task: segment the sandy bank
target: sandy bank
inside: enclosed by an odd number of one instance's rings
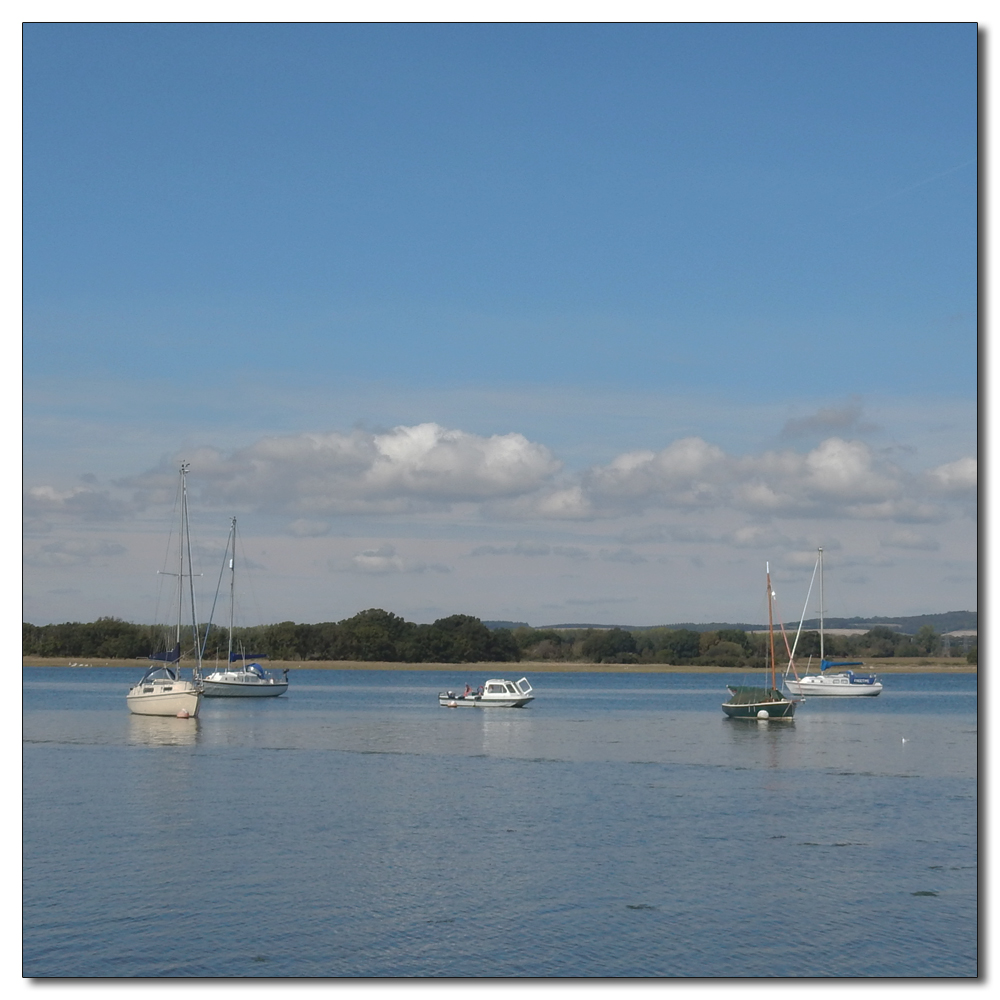
[[[349,661],[267,661],[268,668],[274,670],[288,669],[394,671],[435,671],[473,675],[505,676],[547,673],[654,674],[662,673],[695,673],[732,675],[735,671],[731,668],[704,666],[657,664],[601,664],[552,661],[509,663],[412,663]],[[977,673],[977,667],[957,658],[901,658],[889,660],[870,660],[856,672],[899,673]],[[30,657],[23,657],[23,667],[120,667],[134,670],[149,667],[148,660],[122,660]],[[764,670],[745,670],[747,677],[764,677]],[[216,669],[213,661],[205,664],[207,670]],[[186,669],[191,665],[185,661],[180,665]]]

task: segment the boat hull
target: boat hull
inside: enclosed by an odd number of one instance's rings
[[[523,708],[533,700],[533,696],[502,698],[492,698],[475,695],[471,696],[451,695],[443,693],[439,695],[439,705],[443,707],[455,708],[460,707],[489,708]]]
[[[792,720],[796,705],[792,700],[783,702],[763,702],[751,704],[740,704],[724,703],[722,707],[724,712],[731,718],[758,721],[763,719],[778,720]],[[764,711],[767,715],[761,715]]]
[[[884,687],[879,681],[840,680],[836,677],[803,677],[799,680],[785,679],[785,686],[793,695],[813,697],[820,696],[843,697],[873,697],[879,695]]]
[[[730,686],[731,699],[722,705],[723,710],[729,718],[752,720],[792,720],[798,702],[786,698],[775,688],[748,687],[742,686]]]
[[[125,697],[130,712],[137,715],[158,716],[175,716],[185,713],[191,718],[197,718],[202,698],[202,692],[189,681],[176,681],[171,684],[136,684]]]
[[[272,679],[251,681],[231,679],[213,679],[211,674],[203,680],[205,697],[251,698],[276,697],[285,693],[288,689],[288,681],[276,681]]]

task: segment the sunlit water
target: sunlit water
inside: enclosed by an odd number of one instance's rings
[[[287,696],[261,700],[206,699],[198,721],[130,716],[124,697],[134,672],[120,669],[24,669],[24,974],[28,976],[394,976],[546,977],[561,976],[974,976],[977,972],[977,676],[887,675],[885,692],[876,699],[814,699],[800,706],[793,723],[730,721],[721,711],[726,678],[692,674],[627,675],[529,674],[538,698],[525,710],[440,709],[437,691],[486,679],[475,666],[453,672],[294,671]]]

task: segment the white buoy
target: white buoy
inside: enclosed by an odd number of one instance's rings
[[[768,710],[762,709],[758,711],[757,716],[758,719],[769,719],[769,715]]]
[[[902,738],[902,743],[908,742],[907,741],[906,737]]]

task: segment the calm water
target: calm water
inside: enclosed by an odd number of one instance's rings
[[[474,667],[440,672],[294,671],[288,696],[260,701],[205,700],[198,721],[130,716],[124,694],[139,672],[120,669],[24,669],[23,972],[25,976],[394,976],[550,977],[555,976],[974,976],[977,972],[977,676],[889,675],[878,699],[817,699],[800,706],[794,723],[734,722],[721,713],[725,679],[694,674],[633,675],[529,674],[538,698],[525,710],[449,710],[436,706],[437,691],[486,678]]]

